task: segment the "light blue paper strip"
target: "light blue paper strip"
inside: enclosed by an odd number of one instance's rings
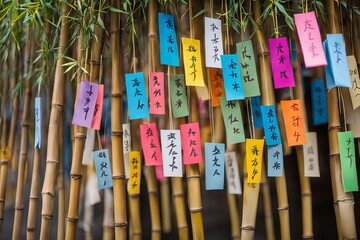
[[[221,143],[205,143],[205,162],[206,173],[205,177],[206,185],[206,190],[222,190],[224,187],[224,156],[225,144]]]
[[[283,168],[283,157],[282,144],[280,144],[278,145],[269,146],[267,147],[268,159],[268,176],[271,177],[277,177],[282,176]]]
[[[242,83],[241,76],[237,54],[228,54],[226,55],[221,55],[221,62],[223,74],[225,92],[226,94],[226,98],[228,101],[233,100],[240,100],[244,99],[244,91]]]
[[[318,79],[316,80],[311,82],[311,98],[312,106],[313,124],[316,126],[322,124],[328,123],[328,111],[327,106],[326,93],[323,81],[322,79]]]
[[[255,128],[259,128],[262,129],[263,127],[263,123],[261,109],[261,103],[260,96],[254,96],[256,97],[251,97],[251,101],[252,113],[254,121],[254,124]]]
[[[109,158],[109,153],[107,149],[101,149],[103,150],[94,151],[93,154],[96,172],[97,177],[98,181],[98,188],[101,189],[107,188],[113,186],[112,175],[110,163]]]
[[[162,64],[174,66],[179,66],[179,57],[177,40],[176,36],[174,20],[174,16],[172,15],[165,14],[161,13],[158,13],[159,39],[160,37],[160,63]]]
[[[38,148],[39,149],[41,148],[42,126],[42,116],[41,101],[41,97],[36,97],[35,100],[35,137],[34,148]]]
[[[276,115],[276,110],[274,105],[269,105],[271,106],[261,106],[261,110],[263,122],[264,131],[265,133],[266,145],[269,146],[281,144],[281,138]]]

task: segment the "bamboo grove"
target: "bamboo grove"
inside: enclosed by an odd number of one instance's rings
[[[324,1],[318,0],[118,0],[37,1],[23,0],[0,0],[0,239],[283,239],[356,239],[360,223],[356,221],[359,199],[357,169],[359,162],[360,79],[358,69],[360,62],[360,2],[355,0]]]

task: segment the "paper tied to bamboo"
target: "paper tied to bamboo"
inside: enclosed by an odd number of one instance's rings
[[[221,20],[212,18],[205,17],[205,23],[204,27],[205,31],[205,43],[206,67],[215,68],[221,68],[221,67],[220,55],[223,55],[223,48]]]
[[[351,88],[351,82],[349,72],[349,68],[348,66],[346,53],[342,34],[327,34],[327,39],[323,43],[328,64],[325,68],[326,76],[326,82],[328,91],[335,87],[344,87]]]
[[[101,119],[102,115],[103,103],[104,90],[104,86],[103,84],[99,84],[98,87],[98,91],[95,104],[93,117],[91,125],[91,128],[96,130],[100,130]]]
[[[182,74],[178,74],[176,75],[171,75],[170,78],[170,90],[171,106],[172,114],[173,118],[176,118],[188,116],[189,113],[188,108],[188,101],[186,93],[186,89],[184,79],[184,75]]]
[[[84,127],[90,128],[92,123],[98,92],[98,84],[86,81],[81,81],[80,83],[80,87],[76,102],[75,109],[73,117],[72,124],[77,125]]]
[[[225,97],[224,82],[223,78],[222,69],[218,68],[209,68],[209,76],[211,88],[212,97],[211,95],[212,105],[212,107],[216,107],[220,106],[220,99],[221,97]]]
[[[319,165],[318,148],[317,136],[316,132],[307,132],[306,135],[307,140],[307,144],[304,144],[303,148],[304,160],[304,176],[309,177],[320,177]]]
[[[8,148],[6,147],[2,147],[0,150],[0,160],[7,160],[8,158]]]
[[[251,100],[252,117],[253,115],[254,127],[256,128],[263,129],[263,123],[261,109],[261,101],[260,96],[254,96],[256,97],[251,97],[250,102]]]
[[[144,76],[143,72],[138,72],[136,73],[131,73],[125,74],[125,79],[127,96],[128,108],[130,120],[140,119],[145,118],[149,118],[149,109],[148,102],[146,94],[146,88],[144,80]]]
[[[313,123],[315,126],[323,124],[328,123],[328,112],[327,103],[326,92],[324,84],[323,79],[317,79],[313,81],[312,80],[310,85],[311,91],[312,112],[313,119]]]
[[[166,180],[167,179],[164,174],[163,166],[161,165],[156,165],[155,168],[155,175],[157,180],[161,182]]]
[[[241,100],[245,98],[243,84],[242,85],[241,75],[240,71],[238,58],[237,54],[227,54],[225,55],[221,55],[221,60],[223,75],[225,92],[226,94],[226,98],[228,101],[233,100]]]
[[[82,162],[83,165],[91,165],[93,162],[93,155],[95,140],[95,130],[90,128],[88,129],[87,130],[85,143],[83,155]]]
[[[262,162],[263,153],[264,141],[263,139],[246,139],[246,163],[248,176],[247,179],[247,183],[260,183],[261,178]]]
[[[242,194],[241,182],[238,165],[236,158],[236,153],[234,152],[226,152],[225,155],[225,169],[227,181],[227,189],[228,193],[233,194],[238,194],[238,195]]]
[[[224,121],[225,125],[227,139],[230,144],[245,142],[245,135],[242,117],[239,101],[236,100],[232,101],[227,101],[225,97],[220,98],[221,104],[221,108]]]
[[[319,66],[323,66],[327,65],[324,49],[322,43],[320,32],[317,20],[314,11],[310,12],[297,14],[294,14],[294,18],[297,31],[303,55],[306,68],[310,68]]]
[[[270,177],[280,177],[282,176],[283,168],[283,153],[282,144],[278,144],[278,145],[267,146],[267,156],[268,162],[267,171],[267,175]]]
[[[358,180],[356,166],[356,161],[355,148],[354,139],[352,131],[348,131],[344,132],[338,132],[338,138],[340,153],[340,160],[342,176],[342,180],[344,188],[344,192],[349,192],[358,191]]]
[[[100,202],[101,200],[101,199],[98,187],[98,182],[97,175],[94,173],[88,176],[86,183],[86,191],[85,204],[86,206],[93,205]]]
[[[267,146],[278,145],[282,143],[281,141],[280,132],[277,119],[275,106],[274,105],[264,106],[262,104],[261,109],[262,117],[265,137]]]
[[[206,141],[205,146],[205,180],[206,190],[222,190],[224,187],[224,160],[225,148],[225,144],[221,143],[207,143]]]
[[[199,123],[197,122],[193,122],[195,123],[181,124],[180,127],[181,141],[183,153],[184,164],[190,164],[201,163],[202,161],[202,156],[201,141]]]
[[[161,140],[161,145],[163,161],[163,171],[165,177],[182,177],[183,173],[182,168],[182,160],[181,139],[180,130],[160,130]]]
[[[294,77],[292,66],[289,49],[287,37],[283,37],[279,38],[269,38],[270,58],[271,67],[274,83],[274,88],[276,89],[280,88],[293,87],[295,86]]]
[[[351,86],[353,87],[349,88],[349,90],[350,94],[353,108],[354,109],[358,108],[360,105],[360,79],[357,64],[356,59],[354,55],[352,55],[347,57],[348,64],[349,68],[349,75],[350,73]]]
[[[160,63],[166,65],[175,66],[179,66],[179,58],[178,45],[177,41],[175,25],[174,20],[174,16],[172,15],[162,13],[158,13],[158,25],[159,29],[160,47]]]
[[[123,149],[124,165],[126,178],[129,179],[130,172],[129,167],[130,158],[131,144],[131,136],[130,127],[130,123],[125,123],[122,125],[123,129]]]
[[[260,96],[260,92],[257,73],[256,68],[255,58],[252,41],[251,40],[247,40],[247,41],[240,42],[236,44],[237,53],[240,66],[240,69],[245,98],[246,97]]]
[[[36,97],[35,100],[35,134],[34,148],[40,149],[41,148],[42,136],[42,112],[41,101],[41,97]]]
[[[144,157],[146,166],[161,165],[163,164],[161,150],[158,134],[157,127],[155,123],[146,123],[140,125],[140,131],[141,143]]]
[[[130,159],[130,176],[128,184],[128,193],[131,194],[140,194],[141,173],[141,166],[142,168],[140,152],[138,151],[131,151],[129,155]]]
[[[202,62],[201,49],[200,40],[188,38],[182,38],[183,48],[183,57],[185,74],[186,86],[205,86],[203,76]]]
[[[94,151],[93,153],[95,169],[96,169],[96,173],[98,181],[98,188],[101,189],[107,188],[113,186],[112,175],[109,157],[109,154],[108,149],[101,149],[103,150]]]
[[[165,113],[165,102],[164,81],[164,73],[162,72],[151,72],[149,76],[149,84],[150,104],[150,113],[153,114],[157,114],[164,115]]]

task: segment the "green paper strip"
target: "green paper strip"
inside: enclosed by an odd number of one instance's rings
[[[178,118],[188,116],[188,103],[187,99],[186,90],[184,79],[184,75],[182,74],[176,74],[178,75],[174,75],[170,76],[170,94],[171,100],[172,114],[174,118]]]
[[[222,112],[226,130],[228,140],[230,144],[240,143],[241,142],[245,142],[245,137],[242,117],[240,108],[239,101],[235,100],[229,101],[226,100],[226,97],[221,97],[220,100]]]

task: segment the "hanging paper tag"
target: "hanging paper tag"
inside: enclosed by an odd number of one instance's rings
[[[92,174],[87,178],[86,185],[86,195],[85,202],[89,204],[85,204],[87,205],[93,205],[100,202],[101,200],[101,199],[98,187],[98,182],[96,174]]]
[[[161,64],[174,66],[179,66],[179,57],[177,40],[174,21],[174,17],[175,16],[161,13],[158,13],[159,39],[160,37],[160,62]]]
[[[280,88],[293,87],[295,86],[293,71],[290,56],[287,37],[283,37],[281,38],[270,38],[269,40],[270,54],[270,58],[272,73],[274,80],[274,88],[276,89]]]
[[[310,12],[297,14],[294,14],[294,18],[301,47],[303,55],[306,69],[308,68],[327,65],[327,63],[324,51],[322,44],[320,32],[317,20],[314,11]]]
[[[356,167],[356,163],[355,148],[353,135],[351,130],[346,132],[339,132],[338,135],[338,139],[340,151],[340,157],[342,177],[343,184],[344,188],[344,192],[349,192],[358,191],[358,181]]]
[[[149,118],[149,110],[148,101],[146,95],[146,91],[143,72],[136,72],[138,73],[133,73],[125,74],[126,88],[127,95],[128,107],[130,118],[130,120],[146,118]]]
[[[35,139],[34,148],[36,148],[40,149],[41,147],[42,128],[42,114],[41,101],[41,97],[36,97],[35,100]]]
[[[122,125],[123,129],[123,147],[124,163],[125,173],[127,180],[129,177],[129,156],[131,149],[131,136],[130,127],[130,123],[126,123]]]
[[[348,56],[347,58],[349,69],[350,78],[352,87],[350,88],[349,89],[350,94],[352,102],[353,109],[355,109],[360,106],[360,81],[359,74],[356,61],[355,56],[351,55],[352,56]]]
[[[243,84],[245,97],[259,96],[260,92],[257,73],[253,48],[252,42],[251,40],[247,40],[236,44],[237,52],[238,57],[240,65],[240,70],[242,78],[242,82]]]
[[[202,60],[200,46],[200,40],[193,39],[187,38],[182,38],[183,44],[183,54],[184,64],[185,74],[186,86],[205,86],[203,77],[202,64]]]
[[[224,55],[221,55],[221,60],[223,75],[225,91],[227,100],[238,100],[243,99],[245,98],[244,93],[243,85],[241,80],[241,76],[237,54],[228,54]]]
[[[273,105],[269,105],[271,106],[261,106],[261,111],[262,115],[263,125],[265,133],[266,145],[268,146],[281,144],[281,140],[279,128],[277,119],[276,114],[275,106]]]
[[[307,177],[320,177],[319,165],[318,152],[317,140],[317,136],[316,132],[307,132],[306,134],[307,142],[308,143],[303,146],[304,160],[304,175]]]
[[[254,96],[256,97],[251,97],[251,101],[252,113],[254,121],[254,124],[255,128],[259,128],[262,129],[263,127],[263,123],[261,111],[261,103],[260,96]]]
[[[140,194],[141,171],[141,163],[140,152],[138,151],[131,151],[130,154],[130,175],[128,189],[128,193],[131,194]]]
[[[150,101],[150,113],[153,114],[165,114],[165,102],[164,81],[164,73],[162,72],[151,72],[149,77],[149,81]]]
[[[157,128],[155,123],[152,123],[148,124],[141,124],[140,127],[141,142],[146,166],[157,165],[162,165],[162,157]]]
[[[7,160],[8,158],[8,151],[7,147],[4,147],[0,149],[0,160]]]
[[[262,164],[263,148],[264,144],[264,140],[262,139],[246,139],[246,163],[248,176],[247,181],[249,183],[260,183],[261,178]]]
[[[92,119],[94,114],[94,110],[98,91],[98,84],[93,83],[86,81],[81,81],[77,100],[73,117],[72,124],[81,126],[89,128],[91,127]]]
[[[346,53],[343,40],[343,34],[327,34],[327,39],[323,42],[327,60],[329,65],[325,67],[326,73],[326,77],[327,89],[329,90],[336,86],[340,87],[344,87],[351,88],[351,83],[347,61]]]
[[[103,84],[99,84],[98,87],[98,92],[95,105],[93,119],[92,118],[91,128],[94,129],[99,130],[100,128],[102,113],[103,104],[104,86]]]
[[[185,85],[184,80],[184,75],[182,74],[177,74],[179,75],[174,75],[170,76],[170,92],[171,102],[172,114],[174,118],[184,117],[188,115],[188,102],[187,98]]]
[[[188,164],[201,163],[202,161],[202,157],[201,142],[199,124],[198,122],[196,122],[192,123],[184,124],[180,125],[181,141],[183,151],[184,165]]]
[[[268,176],[271,177],[280,177],[282,176],[283,168],[283,155],[282,144],[280,144],[278,145],[268,146],[267,149],[268,149],[267,153],[268,159]]]
[[[328,122],[328,113],[326,97],[326,93],[323,81],[322,79],[318,79],[314,81],[311,81],[311,91],[312,109],[313,123],[315,126],[323,124]]]
[[[223,55],[223,46],[222,35],[221,20],[212,18],[205,17],[205,38],[206,60],[206,67],[217,68],[221,68],[220,55]]]
[[[82,160],[82,164],[85,165],[91,165],[93,161],[93,155],[95,139],[95,130],[90,128],[88,129],[87,130],[86,139],[85,143],[83,156]]]
[[[212,107],[216,107],[220,106],[220,98],[225,96],[224,83],[221,69],[213,68],[209,68],[209,76],[211,85],[212,99]]]
[[[220,190],[224,188],[224,158],[225,144],[221,143],[205,143],[205,165],[206,171],[205,176],[206,186],[206,190]]]
[[[163,164],[164,176],[167,177],[182,177],[182,160],[181,141],[180,130],[161,130],[160,135],[161,133],[161,144],[162,148]]]
[[[227,101],[225,97],[220,98],[221,104],[221,108],[224,121],[227,135],[227,138],[230,144],[240,143],[241,142],[245,142],[245,134],[244,130],[242,117],[239,102],[235,100],[236,101]]]
[[[238,165],[236,158],[236,153],[234,152],[229,152],[225,153],[225,165],[226,169],[227,187],[228,193],[233,194],[242,194],[241,184],[239,172]]]
[[[98,188],[101,189],[107,188],[113,186],[112,175],[110,163],[109,158],[109,154],[107,149],[101,149],[103,150],[94,151],[93,154],[96,172],[98,180]]]
[[[166,179],[166,177],[164,175],[163,166],[161,165],[156,165],[155,167],[155,171],[156,179],[161,182],[161,181],[165,181]]]
[[[282,100],[281,103],[282,113],[285,125],[286,134],[288,143],[288,146],[295,146],[302,145],[307,143],[302,114],[302,110],[301,101],[299,100]]]

